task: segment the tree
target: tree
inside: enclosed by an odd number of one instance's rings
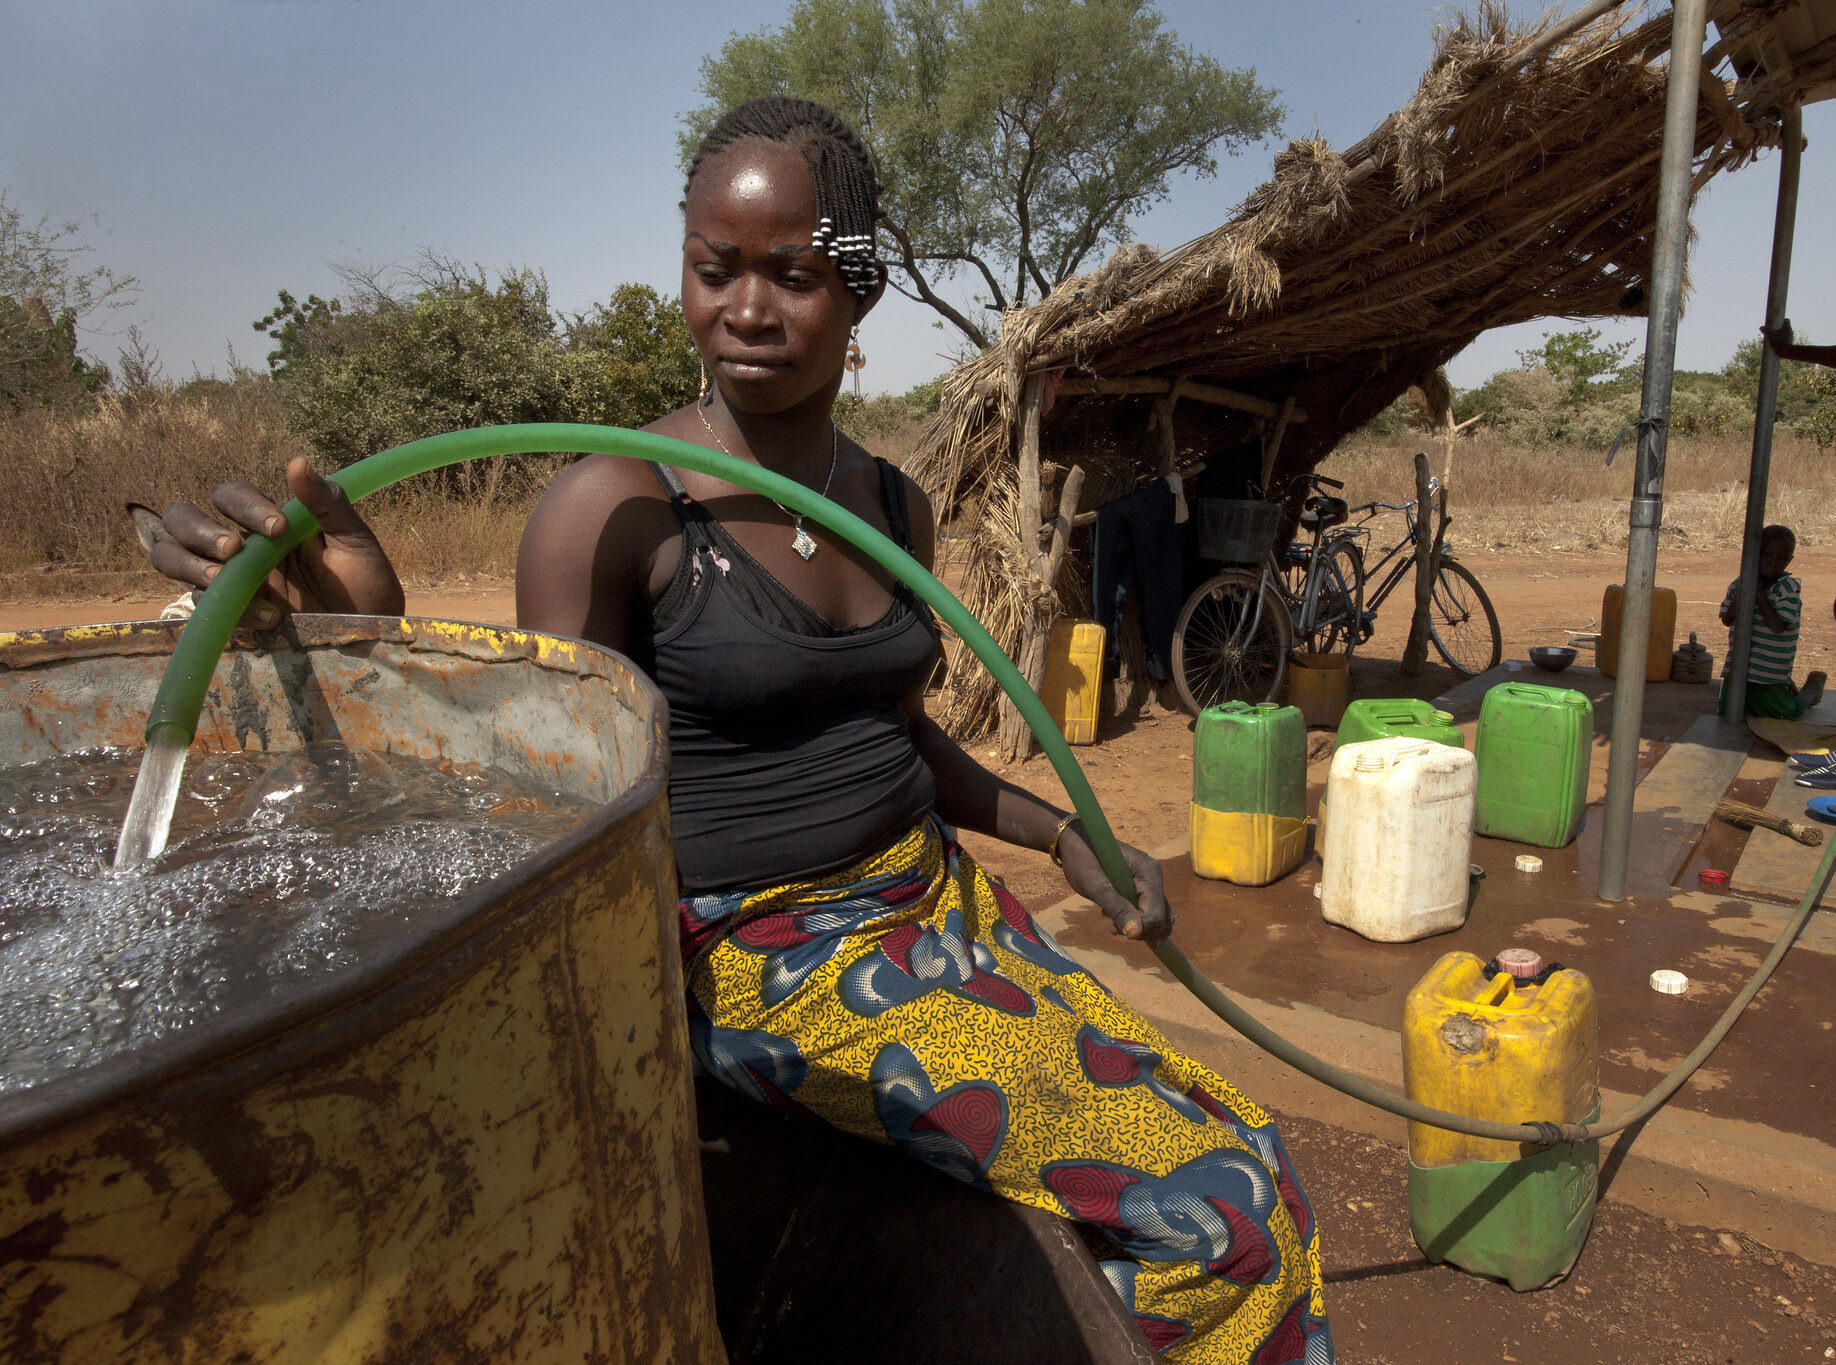
[[[1563,388],[1570,404],[1579,405],[1600,396],[1601,392],[1625,378],[1625,361],[1632,344],[1630,340],[1601,345],[1599,328],[1584,327],[1573,331],[1545,334],[1542,346],[1518,352],[1519,360],[1526,370],[1539,366],[1547,370]]]
[[[29,223],[0,190],[0,401],[16,408],[27,403],[52,402],[97,391],[108,383],[108,369],[78,354],[77,326],[130,303],[139,283],[132,276],[118,275],[103,265],[82,269],[79,262],[93,249],[72,241],[83,225],[75,220],[54,224],[47,215]]]
[[[881,251],[899,291],[932,307],[978,347],[988,346],[991,332],[937,293],[937,285],[969,270],[985,306],[1000,310],[1024,305],[1080,271],[1097,251],[1130,240],[1129,217],[1166,197],[1174,174],[1216,175],[1218,147],[1231,154],[1278,131],[1285,112],[1250,68],[1228,69],[1180,44],[1148,0],[797,0],[783,28],[736,36],[703,62],[701,90],[711,102],[684,115],[683,161],[722,111],[749,98],[781,93],[813,99],[847,116],[867,139],[884,183]]]
[[[551,310],[545,277],[528,269],[505,270],[493,282],[486,272],[425,253],[415,266],[400,272],[341,268],[347,296],[329,301],[312,294],[303,303],[281,290],[276,309],[253,325],[277,341],[269,368],[286,404],[290,426],[326,458],[339,466],[408,440],[451,430],[509,423],[572,421],[631,426],[646,422],[690,400],[698,387],[695,357],[679,305],[645,286],[623,285],[608,302],[569,319]]]

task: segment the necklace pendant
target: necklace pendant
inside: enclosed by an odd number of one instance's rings
[[[792,543],[792,547],[806,562],[812,559],[818,550],[818,544],[813,537],[799,525]]]

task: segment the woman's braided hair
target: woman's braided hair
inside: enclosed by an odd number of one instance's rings
[[[813,101],[783,96],[770,96],[747,101],[722,116],[702,139],[690,164],[684,196],[705,162],[742,140],[754,139],[794,147],[802,153],[812,175],[820,219],[813,245],[835,262],[849,290],[864,299],[879,286],[883,271],[875,250],[875,228],[879,218],[879,184],[869,152],[852,126],[838,114]]]

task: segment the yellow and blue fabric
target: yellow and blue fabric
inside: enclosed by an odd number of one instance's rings
[[[690,896],[680,902],[692,1042],[698,1062],[723,1083],[759,1101],[893,1147],[966,1183],[1085,1223],[1111,1251],[1102,1268],[1152,1344],[1167,1360],[1207,1365],[1320,1365],[1333,1359],[1313,1215],[1270,1116],[1184,1055],[1060,949],[1005,888],[987,876],[934,815],[891,846],[839,874],[754,891]]]

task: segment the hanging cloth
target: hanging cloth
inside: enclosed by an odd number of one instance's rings
[[[1181,539],[1175,520],[1175,497],[1167,481],[1162,478],[1126,496],[1098,507],[1092,533],[1093,614],[1106,631],[1105,676],[1113,676],[1119,665],[1121,624],[1131,590],[1135,595],[1148,671],[1158,683],[1169,679],[1172,636],[1180,607],[1181,585]]]

